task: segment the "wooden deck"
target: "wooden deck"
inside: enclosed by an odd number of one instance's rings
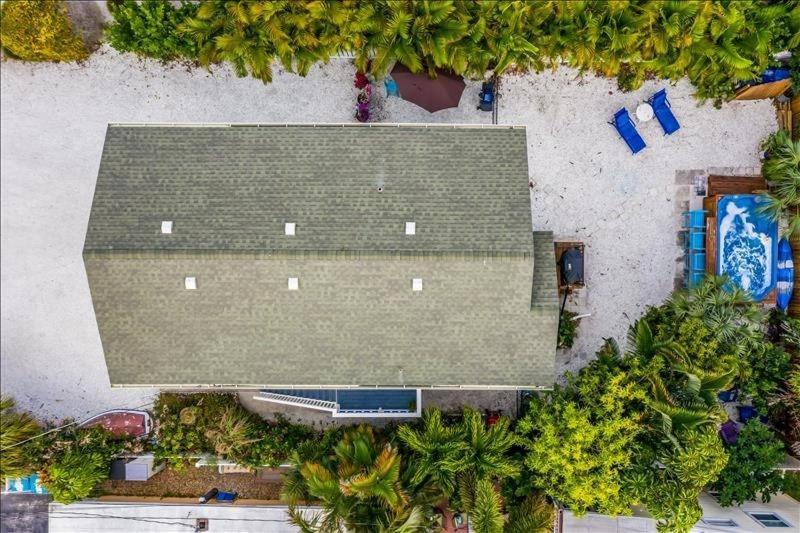
[[[767,190],[767,184],[763,177],[759,176],[722,176],[712,175],[708,177],[707,196],[711,197],[719,195],[742,194],[750,194]]]

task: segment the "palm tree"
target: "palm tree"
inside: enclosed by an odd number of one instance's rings
[[[482,524],[487,528],[481,531],[493,532],[496,524],[495,509],[500,507],[500,497],[495,486],[495,480],[518,477],[521,469],[520,463],[512,454],[512,447],[519,443],[519,439],[510,429],[510,420],[503,416],[492,426],[486,425],[479,412],[469,407],[464,407],[461,428],[466,446],[457,477],[458,487],[453,497],[454,505],[472,515],[477,515]],[[500,524],[498,531],[502,531],[502,518]]]
[[[662,376],[655,372],[647,376],[651,387],[652,397],[647,403],[659,416],[657,425],[667,440],[680,449],[679,436],[684,432],[698,427],[723,421],[726,416],[716,398],[716,393],[728,387],[737,374],[735,370],[708,372],[692,366],[685,358],[678,360],[675,355],[671,355],[672,359],[671,372],[683,375],[685,379],[680,386],[672,385],[675,390],[670,391]]]
[[[728,343],[740,344],[742,338],[762,338],[761,328],[766,316],[752,301],[748,294],[738,287],[731,285],[725,277],[707,276],[699,285],[689,291],[679,291],[669,298],[667,302],[669,310],[678,321],[687,318],[695,318],[699,320],[720,339]]]
[[[655,357],[663,354],[667,351],[676,349],[673,341],[666,341],[657,339],[652,330],[647,320],[643,319],[639,319],[629,328],[627,337],[628,345],[628,350],[626,353],[626,357],[637,359],[645,363],[650,361]],[[612,352],[619,349],[614,342],[609,348]]]
[[[467,406],[463,413],[463,430],[468,448],[464,458],[464,470],[473,474],[477,480],[492,478],[517,477],[521,469],[520,463],[510,454],[511,448],[519,442],[518,438],[510,428],[510,420],[506,417],[501,417],[493,426],[486,426],[479,412]]]
[[[779,131],[769,136],[762,147],[769,154],[762,167],[762,174],[769,185],[769,190],[766,194],[767,201],[761,210],[776,221],[785,215],[789,222],[787,234],[790,238],[800,239],[800,140],[792,141],[790,134],[785,131]]]
[[[501,499],[493,483],[490,479],[481,479],[476,484],[474,490],[474,496],[471,507],[465,510],[469,513],[471,530],[477,533],[503,533],[504,518],[502,512],[502,504]]]
[[[203,0],[194,18],[188,20],[179,27],[179,31],[196,39],[200,48],[198,61],[205,66],[224,61],[230,63],[238,76],[250,75],[267,83],[272,80],[272,62],[277,58],[287,70],[306,75],[314,63],[328,60],[339,47],[340,39],[337,24],[347,22],[346,5],[326,2],[298,2],[287,0]]]
[[[305,532],[336,533],[342,531],[399,533],[425,531],[429,524],[427,511],[432,505],[431,492],[423,489],[409,492],[404,486],[401,471],[401,457],[392,445],[378,442],[371,427],[364,425],[347,431],[334,449],[334,454],[327,461],[298,463],[294,472],[286,477],[281,497],[288,503],[291,522]],[[304,512],[297,507],[299,501],[318,500],[323,509],[317,513]]]
[[[29,469],[31,466],[26,456],[24,447],[18,444],[39,434],[41,429],[35,420],[27,413],[22,413],[14,411],[15,403],[11,397],[3,396],[0,399],[0,481],[4,482],[8,478],[23,476],[31,473]]]
[[[462,39],[466,36],[469,29],[469,15],[462,3],[456,4],[455,0],[420,1],[410,0],[375,0],[368,2],[358,2],[356,17],[357,22],[353,29],[359,34],[351,44],[356,55],[356,67],[366,71],[367,64],[371,62],[371,71],[379,76],[386,74],[394,62],[398,61],[414,72],[426,71],[430,76],[435,76],[435,68],[447,67],[462,75],[466,69],[463,61],[453,59],[464,55]]]
[[[510,508],[507,522],[504,529],[504,533],[549,533],[553,531],[553,525],[555,518],[555,509],[553,505],[548,502],[542,493],[536,493],[527,496],[521,503]]]
[[[447,426],[443,423],[441,411],[435,408],[426,408],[422,415],[421,428],[415,429],[409,425],[403,425],[398,428],[397,434],[402,443],[412,452],[413,460],[409,466],[412,473],[411,480],[413,484],[419,486],[431,482],[440,488],[445,498],[455,493],[457,483],[456,478],[457,474],[464,469],[464,457],[467,451],[464,432],[462,426]]]

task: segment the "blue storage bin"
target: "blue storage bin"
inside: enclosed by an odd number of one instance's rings
[[[692,288],[700,284],[705,276],[705,271],[699,272],[701,271],[691,271],[686,273],[686,283],[687,287]]]
[[[706,256],[704,252],[689,252],[686,256],[686,266],[688,270],[693,271],[705,271],[705,266]]]
[[[692,251],[705,251],[705,232],[701,232],[696,230],[690,230],[684,233],[684,246],[687,250]]]
[[[705,230],[705,224],[706,210],[694,210],[692,211],[688,211],[683,213],[683,227],[689,229],[700,229]]]

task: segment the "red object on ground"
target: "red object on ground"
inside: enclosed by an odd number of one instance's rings
[[[486,422],[487,426],[491,427],[495,425],[500,419],[501,413],[497,411],[488,411],[487,409],[486,416]]]
[[[354,84],[356,88],[361,89],[362,89],[369,84],[369,80],[368,79],[364,73],[358,72],[355,77],[355,81]]]
[[[430,112],[435,112],[447,108],[458,107],[465,85],[463,78],[447,72],[437,70],[437,78],[431,80],[426,73],[413,74],[404,65],[397,63],[391,71],[391,75],[398,87],[401,98],[417,105]]]
[[[147,412],[143,411],[125,410],[116,410],[103,413],[91,418],[80,424],[80,427],[100,427],[110,432],[119,437],[128,437],[137,438],[142,437],[148,434],[152,428],[150,416]]]

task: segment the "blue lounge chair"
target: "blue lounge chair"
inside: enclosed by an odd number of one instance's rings
[[[613,122],[609,123],[614,126],[620,135],[632,151],[634,155],[646,147],[645,142],[639,134],[628,113],[627,109],[623,108],[615,113]]]
[[[655,115],[662,127],[666,135],[669,135],[680,129],[680,125],[671,110],[671,107],[666,95],[666,89],[662,89],[654,94],[650,99],[649,102],[653,108]]]

